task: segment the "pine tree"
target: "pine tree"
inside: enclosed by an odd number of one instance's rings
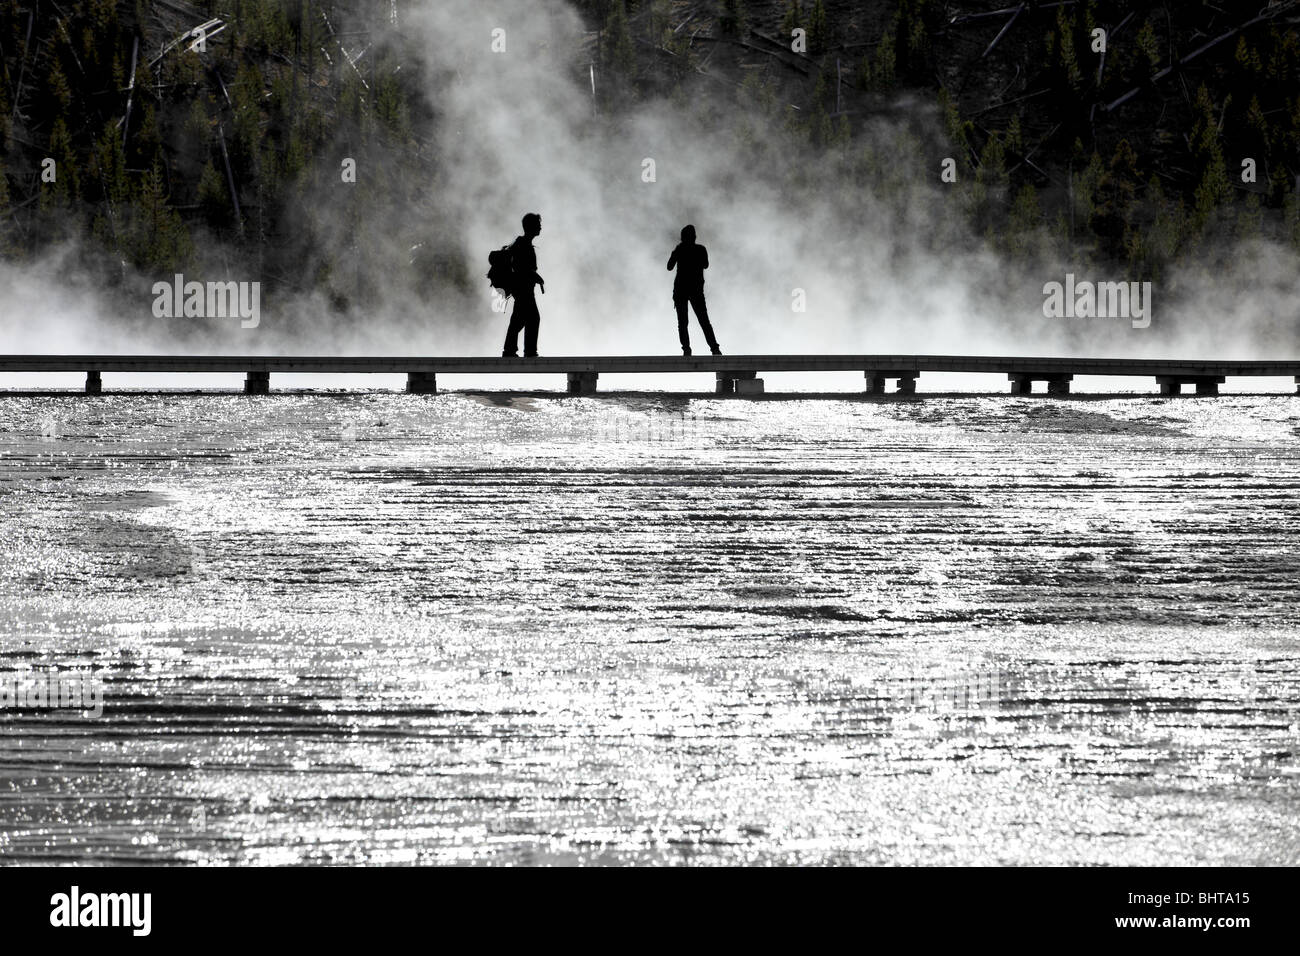
[[[1017,193],[1011,207],[1006,230],[1006,249],[1015,259],[1024,259],[1034,248],[1034,237],[1041,224],[1042,213],[1037,190],[1032,184],[1026,184]]]
[[[1159,71],[1163,59],[1162,53],[1152,20],[1148,18],[1144,23],[1137,35],[1136,44],[1145,61],[1144,68],[1149,76]]]
[[[746,19],[743,0],[723,0],[722,12],[719,18],[719,24],[722,34],[730,36],[741,36],[745,33],[746,25]]]
[[[615,81],[602,86],[606,102],[613,102],[623,99],[633,91],[637,68],[635,48],[623,0],[612,0],[600,42],[600,62],[606,75]]]
[[[1286,235],[1290,242],[1297,252],[1300,252],[1300,183],[1291,186],[1285,198],[1283,207],[1284,215],[1283,223]]]
[[[1238,240],[1247,241],[1261,238],[1263,223],[1263,213],[1258,195],[1251,193],[1240,207],[1236,217],[1235,231]]]
[[[1254,77],[1258,77],[1262,73],[1263,67],[1261,59],[1257,51],[1251,48],[1245,37],[1240,36],[1234,55],[1234,59],[1239,70]]]
[[[930,57],[930,42],[924,16],[925,0],[902,0],[896,19],[895,34],[898,48],[902,53],[902,72],[912,82],[927,82]]]
[[[1083,79],[1076,47],[1075,19],[1066,13],[1066,7],[1062,6],[1057,9],[1057,31],[1060,62],[1065,80],[1071,89],[1077,92],[1082,87]]]
[[[212,126],[203,98],[195,97],[191,103],[184,127],[185,142],[189,148],[205,154],[211,141]]]
[[[1237,139],[1242,158],[1250,157],[1256,160],[1260,171],[1275,168],[1270,160],[1273,153],[1270,128],[1257,94],[1251,98],[1244,121],[1244,134]],[[1282,198],[1283,181],[1264,184],[1270,188],[1266,190],[1276,201]]]
[[[1206,85],[1202,84],[1198,90],[1195,106],[1197,117],[1191,138],[1193,155],[1201,168],[1201,177],[1195,191],[1194,221],[1197,228],[1203,228],[1210,220],[1215,210],[1230,198],[1231,190],[1228,180],[1228,173],[1215,114],[1215,106]]]
[[[57,118],[52,125],[49,147],[49,155],[55,162],[56,181],[42,191],[42,205],[45,206],[45,197],[49,196],[55,206],[65,209],[70,207],[81,195],[81,186],[76,154],[68,127],[62,118]]]
[[[12,256],[17,250],[13,237],[14,232],[12,215],[9,208],[11,202],[7,175],[2,155],[0,157],[0,258],[6,258]]]
[[[191,260],[193,252],[192,240],[178,213],[169,206],[161,166],[156,164],[142,178],[140,185],[133,199],[128,231],[125,242],[129,254],[134,264],[143,269],[168,273],[183,269]]]
[[[1170,202],[1166,200],[1158,176],[1153,174],[1148,183],[1142,201],[1152,222],[1131,230],[1128,239],[1130,269],[1135,278],[1159,280],[1168,265],[1175,258],[1186,231],[1184,206],[1181,200]]]
[[[816,0],[809,19],[808,35],[809,51],[813,56],[822,56],[830,46],[830,28],[827,14],[823,0]]]
[[[301,136],[296,132],[291,134],[286,148],[282,165],[283,179],[296,184],[300,182],[307,165],[306,149]]]
[[[962,119],[954,101],[946,88],[940,88],[938,102],[944,119],[945,129],[950,143],[955,152],[954,157],[962,170],[970,171],[972,151],[970,143],[974,125]]]
[[[1093,232],[1102,240],[1104,252],[1115,260],[1124,256],[1126,230],[1132,219],[1140,179],[1137,167],[1137,154],[1126,138],[1120,141],[1104,174],[1099,181],[1096,192],[1096,203],[1090,222]]]
[[[800,0],[788,0],[785,15],[781,27],[783,38],[791,38],[795,30],[804,28],[804,14]]]
[[[198,202],[204,219],[212,226],[221,227],[227,226],[231,222],[233,211],[228,195],[225,181],[210,158],[201,170],[198,187]]]
[[[1020,114],[1016,113],[1012,117],[1004,136],[1007,152],[1014,157],[1024,155],[1024,147],[1023,134]]]
[[[896,80],[896,50],[893,30],[885,32],[877,47],[875,59],[873,64],[872,83],[874,89],[880,91],[888,91],[894,87]]]
[[[1087,164],[1077,176],[1072,177],[1072,190],[1074,198],[1073,215],[1076,235],[1082,228],[1090,225],[1097,209],[1097,194],[1106,171],[1104,163],[1099,154],[1094,151],[1091,155]],[[1081,151],[1082,145],[1076,141],[1076,152]]]
[[[53,99],[59,116],[67,116],[71,107],[73,99],[72,89],[64,72],[57,58],[53,58],[49,70],[46,83],[46,88]]]
[[[120,132],[113,122],[109,120],[94,147],[94,171],[98,189],[98,199],[111,207],[127,202],[129,194],[129,183],[122,155],[122,144]]]
[[[1009,185],[1009,176],[1006,169],[1006,153],[1001,138],[995,133],[988,137],[980,156],[980,165],[975,179],[990,192],[990,199],[997,200],[999,192],[1004,194]]]
[[[11,107],[6,92],[5,85],[0,83],[0,156],[6,154],[9,148]]]
[[[409,111],[405,93],[398,81],[395,73],[386,71],[379,81],[376,93],[376,116],[387,142],[400,145],[406,143],[409,137]]]
[[[155,108],[150,104],[145,104],[141,113],[139,127],[131,132],[131,152],[134,158],[134,168],[148,168],[163,160],[161,138]]]
[[[230,153],[231,162],[237,176],[243,179],[256,173],[256,159],[260,151],[261,139],[262,104],[265,88],[261,73],[253,64],[241,63],[237,71],[233,87],[230,92],[234,113],[233,132]]]

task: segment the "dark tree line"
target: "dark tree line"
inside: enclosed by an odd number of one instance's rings
[[[1012,254],[1053,253],[1155,276],[1183,255],[1204,251],[1218,239],[1262,236],[1300,244],[1300,2],[1284,0],[1269,7],[1090,0],[1064,3],[946,2],[915,0],[862,4],[838,0],[700,0],[668,19],[660,0],[583,0],[580,6],[600,38],[597,64],[604,69],[606,103],[614,111],[639,98],[715,95],[729,83],[742,110],[730,120],[734,134],[761,157],[773,141],[783,145],[769,154],[773,174],[785,174],[779,153],[795,143],[815,151],[822,189],[839,190],[850,206],[863,188],[895,185],[913,176],[906,165],[923,164],[923,176],[938,178],[941,158],[951,155],[959,168],[953,193],[972,223]],[[919,155],[871,155],[862,126],[903,93],[934,97],[944,118],[945,143],[931,144],[919,130]],[[1255,182],[1242,180],[1246,159],[1254,161]],[[1106,31],[1105,55],[1096,50],[1098,28]],[[795,30],[802,31],[802,50],[790,49]],[[731,58],[712,48],[723,43]]]
[[[214,260],[294,289],[325,288],[342,303],[364,291],[355,279],[370,273],[354,262],[369,247],[362,235],[343,242],[302,211],[313,192],[340,181],[340,160],[351,156],[363,170],[383,166],[384,176],[361,177],[352,193],[335,191],[337,222],[359,224],[358,203],[404,205],[430,174],[430,160],[415,137],[415,127],[429,119],[419,91],[418,56],[400,57],[402,37],[386,36],[383,54],[352,60],[366,32],[387,30],[387,5],[374,5],[373,16],[357,16],[354,5],[307,0],[232,0],[189,5],[170,2],[91,0],[54,5],[0,0],[0,242],[8,256],[28,255],[63,239],[91,239],[108,278],[125,263],[147,273],[167,272]],[[199,52],[192,29],[217,19]]]

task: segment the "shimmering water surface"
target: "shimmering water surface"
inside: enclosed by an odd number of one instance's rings
[[[1287,396],[1082,401],[997,397],[755,401],[616,395],[588,398],[363,393],[351,395],[0,396],[0,680],[83,673],[104,686],[102,717],[67,709],[0,708],[0,859],[7,862],[988,863],[1222,864],[1300,862],[1300,553],[1300,399]]]

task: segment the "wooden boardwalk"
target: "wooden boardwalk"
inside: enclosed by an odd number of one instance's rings
[[[1258,361],[926,355],[739,355],[717,356],[550,356],[535,358],[466,357],[164,355],[0,355],[0,373],[86,372],[86,393],[100,394],[104,373],[195,373],[236,372],[246,374],[245,391],[250,394],[268,393],[271,373],[319,373],[323,374],[406,373],[408,393],[436,393],[438,374],[565,374],[570,394],[594,394],[600,373],[712,373],[718,394],[754,394],[763,392],[762,372],[861,371],[867,393],[884,393],[892,380],[898,394],[915,394],[917,377],[926,372],[985,373],[1007,376],[1013,394],[1030,394],[1034,382],[1046,382],[1048,394],[1068,394],[1074,376],[1119,376],[1152,378],[1165,395],[1179,394],[1183,385],[1194,386],[1198,395],[1214,394],[1228,377],[1291,377],[1300,387],[1300,361]]]

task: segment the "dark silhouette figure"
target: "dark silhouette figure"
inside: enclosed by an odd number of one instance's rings
[[[523,234],[517,238],[510,248],[511,288],[515,303],[506,335],[502,357],[517,357],[519,331],[524,331],[524,357],[536,357],[540,317],[534,293],[534,286],[540,287],[544,295],[544,281],[537,271],[537,260],[532,241],[541,231],[541,216],[535,213],[529,213],[522,218]]]
[[[684,356],[692,355],[689,338],[687,304],[692,307],[712,354],[717,355],[722,354],[709,319],[703,290],[704,282],[703,272],[709,267],[707,251],[705,247],[696,243],[696,233],[693,225],[686,225],[681,232],[681,243],[673,250],[666,267],[671,272],[676,266],[676,276],[674,281],[673,300],[677,315],[679,338]]]

